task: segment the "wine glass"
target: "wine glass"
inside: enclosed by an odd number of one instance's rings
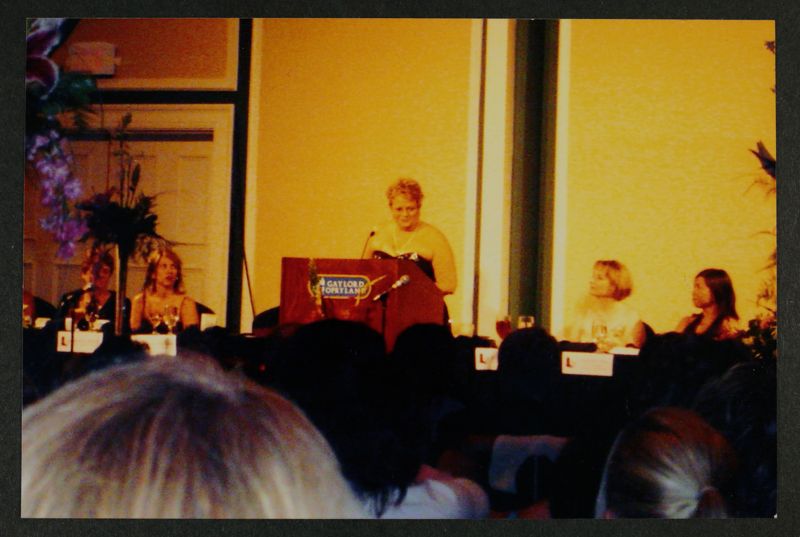
[[[604,347],[608,332],[607,326],[605,322],[601,320],[594,320],[592,324],[592,338],[600,351],[602,347]]]
[[[173,305],[166,305],[164,309],[163,318],[164,322],[168,328],[168,333],[173,333],[176,325],[179,319],[178,307]]]
[[[511,321],[509,316],[505,314],[498,314],[496,318],[496,324],[495,322],[496,331],[501,340],[505,339],[510,333],[512,331],[511,326]]]
[[[89,330],[95,330],[95,323],[98,317],[98,308],[97,303],[93,300],[91,300],[85,309],[84,316],[87,322]]]
[[[533,315],[520,315],[518,318],[517,328],[520,329],[529,328],[533,328],[535,323],[535,319]]]
[[[162,314],[157,311],[150,311],[148,316],[152,326],[152,333],[157,333],[157,330],[161,323],[162,319]]]

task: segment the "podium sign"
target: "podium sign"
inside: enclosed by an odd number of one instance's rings
[[[317,259],[299,258],[282,258],[282,271],[280,307],[280,324],[304,324],[327,318],[362,322],[383,334],[388,349],[392,348],[397,335],[413,324],[424,323],[443,324],[444,307],[443,294],[427,276],[412,261],[396,259]],[[316,272],[316,290],[312,289],[312,280]],[[385,292],[385,297],[375,300]]]

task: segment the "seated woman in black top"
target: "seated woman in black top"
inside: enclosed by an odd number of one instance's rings
[[[688,316],[682,319],[675,330],[687,334],[706,335],[716,340],[731,339],[739,335],[738,322],[739,318],[735,306],[735,295],[730,277],[724,269],[704,269],[695,277],[692,297],[694,305],[702,310],[700,313]]]
[[[59,317],[66,318],[72,310],[74,316],[81,317],[85,314],[114,323],[116,311],[116,292],[109,289],[110,282],[115,269],[115,262],[114,257],[108,249],[94,248],[89,250],[81,266],[81,277],[86,285],[82,288],[63,295],[60,302]],[[126,298],[125,311],[130,311],[130,303]]]
[[[457,276],[452,250],[444,234],[432,225],[420,220],[420,211],[423,194],[418,183],[412,179],[399,179],[389,187],[386,193],[393,221],[380,226],[370,238],[365,248],[363,258],[399,258],[412,260],[432,279],[443,294],[450,294],[455,291],[457,284]]]
[[[131,328],[133,332],[146,333],[151,332],[160,325],[165,315],[171,312],[178,318],[174,329],[178,331],[193,326],[199,325],[199,315],[195,301],[185,293],[182,275],[182,262],[175,252],[171,250],[164,250],[155,253],[150,259],[148,264],[143,291],[135,296],[133,300],[131,316]]]

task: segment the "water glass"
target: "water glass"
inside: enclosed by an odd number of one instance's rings
[[[533,328],[535,324],[535,317],[532,315],[520,315],[518,318],[517,328],[520,329],[529,328]]]
[[[157,329],[160,325],[162,320],[162,313],[154,311],[149,313],[149,317],[152,327],[152,333],[157,333]]]
[[[169,330],[169,333],[173,333],[176,325],[178,321],[179,317],[178,307],[173,305],[167,305],[164,309],[163,319]]]

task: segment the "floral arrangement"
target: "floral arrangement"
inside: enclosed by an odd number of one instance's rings
[[[75,127],[85,128],[90,110],[90,93],[96,89],[93,78],[77,73],[61,73],[50,56],[77,23],[75,19],[51,18],[39,18],[26,20],[27,48],[26,79],[26,158],[39,178],[42,189],[42,204],[49,209],[49,215],[40,221],[42,228],[50,233],[59,244],[56,256],[67,259],[74,255],[76,242],[86,234],[88,228],[82,216],[72,204],[82,195],[80,180],[73,174],[73,159],[59,118],[62,114],[71,113]]]
[[[155,196],[149,196],[138,191],[141,172],[141,167],[130,150],[128,128],[133,118],[129,112],[122,117],[119,127],[110,135],[117,144],[117,148],[112,154],[117,157],[119,165],[117,185],[76,204],[77,208],[85,212],[87,233],[83,239],[91,239],[93,248],[116,244],[120,251],[120,256],[125,258],[136,257],[146,260],[152,251],[164,247],[167,241],[156,232],[157,216],[153,211],[155,204]]]

